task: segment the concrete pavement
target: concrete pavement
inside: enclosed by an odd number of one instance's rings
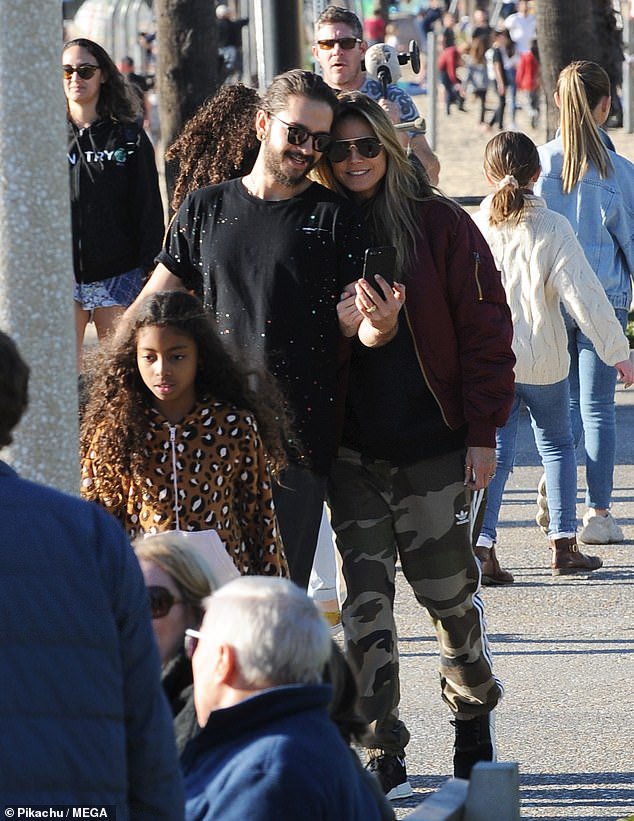
[[[505,588],[485,588],[483,593],[496,672],[505,683],[506,695],[497,712],[498,759],[519,761],[523,819],[619,819],[634,813],[634,390],[617,389],[619,452],[615,477],[614,512],[626,535],[624,544],[588,548],[604,558],[604,567],[587,578],[562,577],[555,579],[550,575],[547,540],[534,523],[536,487],[541,471],[527,413],[522,415],[517,466],[507,486],[499,533],[499,555],[503,565],[515,573],[515,584]],[[415,797],[395,805],[400,819],[450,775],[453,732],[448,708],[440,701],[437,670],[437,651],[431,624],[399,573],[396,609],[401,651],[402,715],[413,736],[407,751],[407,767]],[[578,467],[578,513],[583,514],[584,468]],[[497,818],[492,806],[491,819]]]

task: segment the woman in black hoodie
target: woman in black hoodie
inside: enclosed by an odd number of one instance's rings
[[[64,84],[68,113],[68,144],[75,285],[74,292],[78,366],[87,322],[94,319],[99,339],[103,338],[109,333],[118,317],[137,296],[161,246],[164,228],[163,213],[153,148],[146,134],[135,122],[138,104],[112,60],[102,47],[90,40],[79,38],[65,43],[62,56]]]

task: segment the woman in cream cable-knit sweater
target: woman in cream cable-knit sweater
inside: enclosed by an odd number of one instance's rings
[[[529,410],[536,443],[545,470],[550,512],[550,539],[553,575],[586,573],[602,566],[600,558],[579,553],[576,541],[576,461],[569,411],[568,356],[566,331],[560,309],[560,301],[592,342],[602,360],[616,368],[620,379],[628,387],[634,380],[628,342],[600,283],[590,267],[567,219],[547,208],[545,202],[531,192],[541,170],[536,145],[520,132],[501,132],[489,142],[485,151],[485,175],[497,191],[485,199],[474,219],[488,241],[500,271],[513,318],[516,388],[515,402],[507,424],[497,432],[497,474],[489,486],[487,509],[475,552],[481,561],[484,584],[507,584],[513,581],[512,575],[500,567],[495,554],[496,529],[504,487],[514,462],[520,403],[524,401]]]

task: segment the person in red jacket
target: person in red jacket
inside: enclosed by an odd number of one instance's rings
[[[455,36],[452,29],[446,28],[443,34],[443,49],[438,59],[439,76],[445,91],[446,112],[449,116],[451,105],[455,103],[461,111],[465,111],[465,101],[461,89],[461,83],[457,73],[458,67],[464,65],[460,52],[455,44]]]
[[[325,184],[346,192],[363,210],[375,246],[396,246],[395,286],[377,275],[374,286],[362,279],[344,289],[338,308],[341,328],[348,339],[348,377],[341,445],[330,475],[328,493],[347,589],[342,615],[347,653],[359,682],[361,714],[372,729],[366,740],[370,769],[376,772],[389,798],[411,795],[403,755],[410,735],[398,713],[399,689],[397,640],[393,610],[397,559],[418,600],[432,615],[440,648],[442,697],[452,711],[455,725],[454,775],[468,779],[473,763],[495,757],[489,716],[502,695],[501,683],[493,674],[479,595],[480,572],[471,548],[470,507],[474,495],[485,488],[495,474],[495,431],[508,417],[514,392],[511,318],[500,276],[485,241],[467,213],[432,189],[426,177],[407,158],[385,113],[377,104],[358,92],[342,93],[331,146],[317,169]],[[372,332],[386,344],[374,348],[361,344]]]
[[[383,43],[385,39],[386,29],[386,23],[382,15],[380,6],[374,8],[372,16],[365,19],[363,25],[363,34],[365,40],[369,46],[379,43]]]

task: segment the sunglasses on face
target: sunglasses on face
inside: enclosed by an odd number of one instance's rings
[[[65,80],[70,80],[75,71],[79,77],[84,80],[91,79],[99,68],[99,65],[84,64],[77,66],[63,65],[63,72]]]
[[[330,143],[328,150],[328,157],[331,162],[338,163],[347,159],[351,152],[353,145],[360,155],[365,158],[372,159],[377,157],[380,153],[383,147],[379,140],[375,137],[364,137],[348,140],[335,140]]]
[[[196,650],[201,635],[200,631],[189,628],[185,630],[184,643],[184,648],[187,658],[191,660]]]
[[[287,140],[289,144],[296,146],[304,145],[308,140],[312,138],[312,146],[315,151],[322,153],[327,149],[331,141],[330,135],[325,133],[318,133],[314,134],[304,127],[299,125],[288,124],[276,115],[271,113],[269,116],[283,124],[287,130]]]
[[[152,619],[158,619],[167,616],[170,611],[175,604],[183,603],[183,600],[175,598],[173,594],[167,588],[160,586],[147,586],[147,590],[150,606]]]
[[[362,42],[361,39],[354,37],[344,37],[342,38],[337,38],[317,40],[317,45],[320,50],[328,51],[332,50],[338,43],[343,50],[352,50],[358,44]]]

